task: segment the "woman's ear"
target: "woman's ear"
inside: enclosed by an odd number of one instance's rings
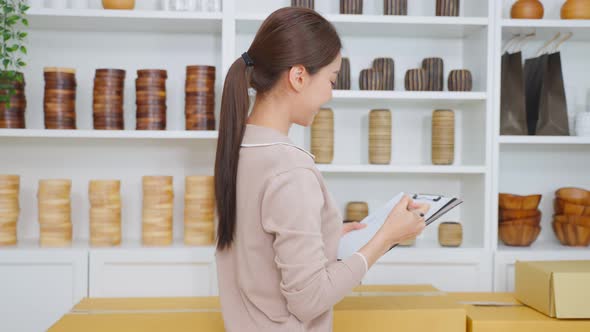
[[[302,91],[307,79],[306,76],[307,73],[305,67],[301,65],[296,65],[292,67],[291,67],[288,73],[288,80],[290,85],[294,90],[298,92]]]

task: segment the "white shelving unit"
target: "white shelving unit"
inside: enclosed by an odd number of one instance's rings
[[[574,186],[590,188],[587,171],[582,165],[589,162],[590,142],[589,137],[568,136],[501,136],[499,128],[500,122],[500,83],[501,51],[504,45],[516,34],[536,34],[523,48],[523,59],[533,57],[539,48],[557,33],[573,33],[573,37],[561,46],[561,54],[571,134],[575,112],[590,111],[590,82],[583,69],[587,67],[587,57],[581,54],[590,54],[590,21],[578,20],[561,20],[558,14],[563,1],[553,0],[542,0],[546,13],[543,19],[537,20],[510,19],[509,11],[513,1],[504,0],[496,8],[495,19],[495,40],[494,69],[496,78],[493,98],[494,102],[494,121],[493,185],[492,206],[498,206],[498,193],[503,192],[518,194],[542,194],[543,198],[539,207],[542,213],[541,233],[536,241],[529,247],[512,247],[504,245],[498,237],[497,210],[493,209],[492,226],[489,233],[492,240],[492,248],[495,253],[494,264],[494,291],[510,291],[514,289],[514,264],[516,260],[555,260],[590,259],[590,249],[561,246],[551,228],[554,193],[559,187]]]

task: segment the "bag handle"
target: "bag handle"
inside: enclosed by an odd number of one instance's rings
[[[573,34],[572,32],[568,32],[568,34],[563,38],[559,41],[551,51],[551,53],[553,53],[557,52],[559,48],[563,43],[572,38]]]

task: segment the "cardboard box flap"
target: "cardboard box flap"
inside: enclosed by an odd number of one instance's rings
[[[391,297],[369,296],[363,296],[361,297],[346,297],[334,307],[334,311],[356,310],[354,311],[363,310],[370,311],[375,310],[379,311],[388,310],[406,311],[415,310],[458,310],[464,312],[464,308],[451,299],[445,296],[395,296]]]
[[[168,311],[166,312],[177,311],[202,310],[207,309],[212,311],[215,310],[219,311],[221,307],[220,302],[218,297],[178,297],[176,298],[85,298],[75,305],[71,312],[78,312],[90,310],[95,311],[135,311],[139,312],[144,311]]]
[[[519,301],[524,302],[547,315],[551,315],[552,310],[551,281],[551,271],[545,269],[543,265],[532,264],[535,262],[523,262],[517,261],[515,264],[515,269],[519,273],[515,273],[515,296]]]
[[[414,285],[362,285],[355,287],[349,296],[439,296],[447,294],[430,285],[425,285],[418,284]]]
[[[552,302],[554,305],[554,316],[561,318],[572,318],[587,317],[590,298],[590,273],[570,272],[559,272],[553,274],[552,285],[553,290]],[[559,297],[554,295],[559,293]]]

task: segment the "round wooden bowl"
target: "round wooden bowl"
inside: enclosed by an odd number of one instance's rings
[[[75,68],[55,67],[45,67],[44,70],[44,75],[51,74],[57,74],[61,73],[70,74],[74,74],[76,73],[76,69]]]
[[[508,221],[540,217],[541,215],[541,211],[537,209],[538,210],[511,210],[499,209],[499,220],[503,222],[504,221]]]
[[[590,2],[586,0],[567,0],[563,5],[561,9],[561,19],[590,19]]]
[[[567,223],[590,228],[590,216],[565,215],[559,215],[555,214],[553,219],[555,223]]]
[[[590,245],[590,228],[583,226],[567,223],[552,222],[552,226],[555,234],[558,239],[562,245],[569,246],[576,246],[585,247]]]
[[[541,221],[541,215],[540,215],[532,217],[510,220],[502,221],[501,220],[500,225],[515,225],[524,224],[532,226],[539,226]]]
[[[124,79],[126,75],[126,71],[122,69],[105,68],[95,69],[95,77],[103,77],[114,78],[122,80]]]
[[[586,216],[590,216],[590,206],[584,205],[574,204],[559,198],[555,198],[554,202],[554,206],[555,214],[563,215]]]
[[[499,208],[507,210],[537,210],[542,197],[542,195],[530,195],[526,196],[516,195],[504,193],[499,193]]]
[[[533,226],[521,223],[517,224],[505,224],[501,223],[499,226],[499,237],[506,245],[511,246],[530,246],[537,238],[541,230],[541,226]]]
[[[448,82],[447,81],[449,91],[472,91],[473,85],[472,75],[470,71],[465,69],[461,69],[459,70],[453,70],[449,73]]]
[[[135,0],[102,0],[102,4],[104,9],[126,10],[129,10],[134,9],[135,5]]]
[[[357,201],[359,202],[350,202],[347,204],[346,211],[346,221],[361,221],[368,216],[369,212],[368,204],[367,202],[363,202]]]
[[[405,90],[410,91],[425,91],[427,87],[427,75],[425,71],[421,68],[411,69],[406,72],[404,83],[405,83]]]
[[[539,19],[543,18],[544,14],[544,8],[542,4],[539,0],[517,0],[511,8],[511,18],[516,19]]]
[[[564,187],[566,188],[561,188],[557,190],[555,194],[557,198],[559,198],[567,202],[580,205],[590,205],[590,191],[581,188],[571,187]]]
[[[462,244],[463,232],[461,223],[456,222],[444,222],[439,225],[438,232],[438,238],[440,246],[449,247],[457,247]]]
[[[167,70],[159,69],[140,69],[142,70],[137,70],[137,74],[138,78],[147,78],[166,79],[167,77]]]

